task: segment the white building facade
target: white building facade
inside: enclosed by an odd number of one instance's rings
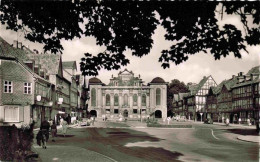
[[[133,72],[126,69],[119,73],[117,78],[112,76],[108,85],[103,84],[98,78],[91,78],[89,81],[89,90],[90,98],[88,107],[88,111],[93,115],[98,117],[102,117],[102,115],[106,115],[109,118],[117,118],[120,114],[128,118],[137,118],[135,119],[145,118],[153,116],[156,118],[167,118],[167,83],[163,79],[158,77],[154,78],[151,82],[144,86],[142,79],[140,77],[135,77]]]

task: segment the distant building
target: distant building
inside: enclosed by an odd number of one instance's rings
[[[134,118],[138,119],[147,117],[151,115],[157,118],[163,118],[167,117],[167,83],[163,79],[158,77],[153,79],[151,82],[146,85],[144,85],[142,80],[139,75],[138,77],[135,77],[133,72],[126,69],[124,71],[120,71],[117,78],[112,76],[108,85],[103,84],[98,78],[93,78],[89,79],[89,91],[90,95],[89,106],[89,110],[91,114],[100,117],[104,115],[111,118],[118,117],[120,114],[126,117],[130,118]]]
[[[191,119],[198,120],[200,120],[206,117],[206,97],[208,94],[210,87],[214,87],[218,85],[217,84],[211,75],[207,77],[205,75],[202,80],[197,84],[193,84],[189,86],[189,92],[187,96],[185,98],[187,106],[187,117]]]

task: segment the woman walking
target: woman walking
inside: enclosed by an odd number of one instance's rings
[[[63,136],[65,137],[67,132],[67,124],[68,126],[66,119],[65,121],[62,117],[61,121],[62,129]]]

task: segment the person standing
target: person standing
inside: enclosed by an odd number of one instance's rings
[[[71,117],[69,113],[67,119],[68,125],[72,124],[71,123]]]
[[[52,141],[55,142],[55,138],[57,135],[57,124],[56,126],[55,122],[54,120],[51,126],[51,129]]]
[[[48,141],[49,137],[49,131],[50,125],[46,118],[44,119],[46,120],[42,121],[40,128],[41,133],[42,131],[42,136],[43,136],[45,137],[41,139],[44,139],[42,140],[43,144],[42,146],[45,150],[47,148],[46,145]]]
[[[65,138],[67,131],[67,125],[68,125],[66,120],[62,118],[61,121],[62,129],[62,133]]]
[[[227,116],[226,121],[226,126],[229,126],[229,118]]]

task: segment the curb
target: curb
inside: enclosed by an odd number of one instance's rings
[[[260,141],[252,141],[244,139],[243,139],[238,136],[237,139],[242,141],[254,143],[259,143],[260,146]]]

